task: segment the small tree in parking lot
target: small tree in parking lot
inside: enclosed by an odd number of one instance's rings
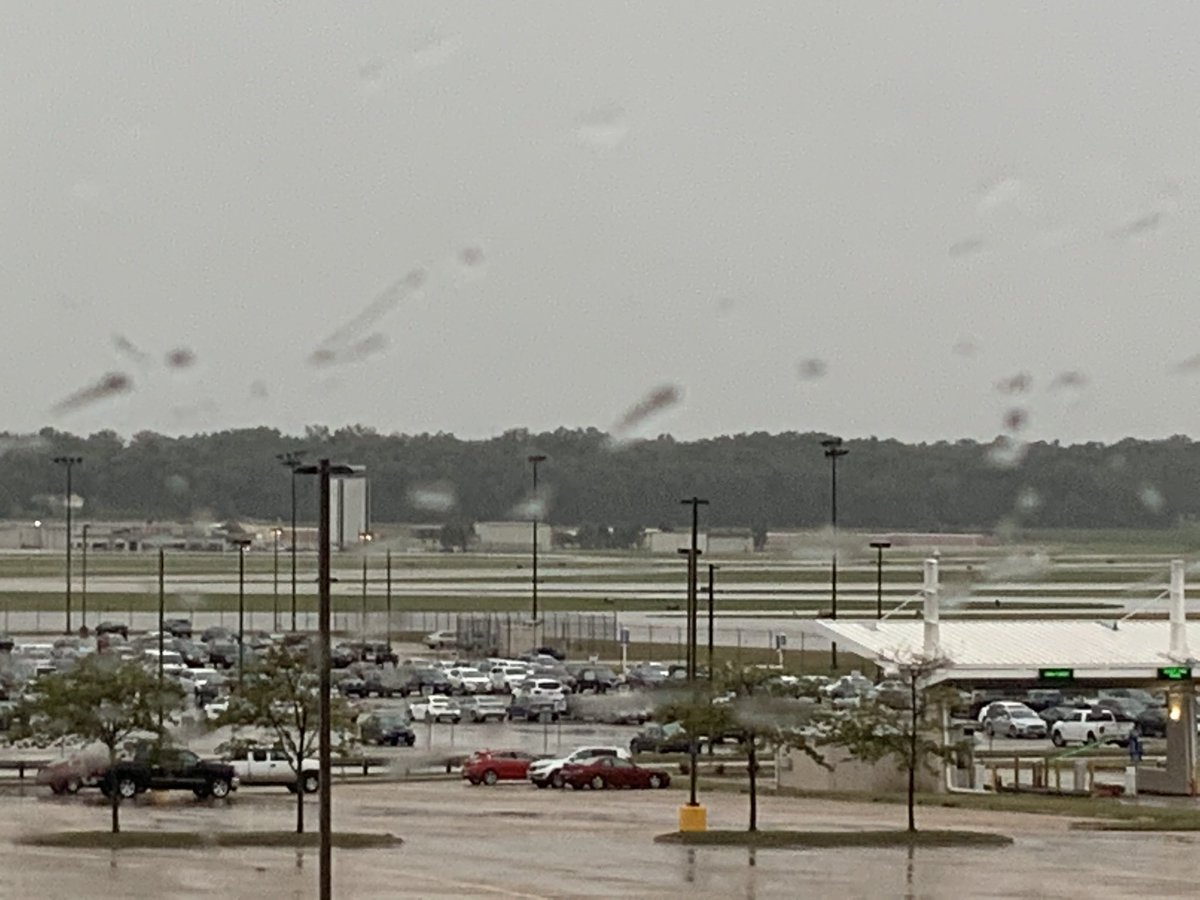
[[[304,647],[278,645],[272,647],[247,671],[240,689],[231,699],[228,710],[217,719],[217,724],[253,727],[268,731],[296,777],[295,790],[297,797],[296,833],[304,832],[304,794],[317,788],[315,780],[304,775],[303,762],[318,751],[319,723],[319,669],[312,656],[315,651]],[[351,741],[354,715],[348,703],[340,696],[331,698],[331,736],[339,750],[345,751]]]
[[[661,721],[678,721],[689,735],[706,736],[710,744],[728,737],[738,740],[746,751],[749,804],[748,831],[756,831],[758,822],[758,779],[760,754],[784,747],[795,749],[805,754],[819,764],[825,765],[824,759],[808,736],[807,726],[814,716],[814,706],[793,698],[772,695],[766,684],[778,673],[763,668],[730,663],[715,672],[711,688],[706,682],[694,691],[681,689],[675,696],[659,707],[655,715]]]
[[[98,653],[79,658],[71,669],[41,677],[15,710],[10,739],[25,740],[44,747],[67,737],[103,745],[108,752],[109,767],[115,766],[121,747],[137,734],[151,732],[163,738],[159,723],[168,724],[172,714],[182,708],[185,692],[172,680],[159,681],[156,673],[149,671],[140,663]],[[113,784],[106,785],[110,801],[112,833],[118,833],[120,797]]]
[[[885,668],[894,669],[903,687],[903,700],[894,697],[887,702],[878,698],[864,701],[858,706],[843,710],[826,718],[820,744],[841,745],[859,760],[870,763],[890,761],[907,776],[907,831],[915,832],[915,786],[917,770],[937,771],[934,762],[946,762],[958,748],[945,742],[942,723],[936,714],[943,699],[931,686],[932,677],[950,666],[945,657],[898,653],[883,661]]]

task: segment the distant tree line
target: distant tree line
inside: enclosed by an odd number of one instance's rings
[[[620,544],[639,527],[683,528],[688,513],[679,500],[696,494],[711,501],[703,512],[705,526],[754,528],[820,527],[829,521],[830,471],[817,433],[752,433],[683,442],[668,436],[617,447],[597,429],[564,429],[538,434],[516,429],[486,440],[464,440],[449,434],[385,435],[365,427],[309,427],[301,437],[262,427],[174,438],[144,431],[127,440],[108,430],[84,438],[46,428],[36,436],[0,435],[0,517],[33,519],[62,513],[63,473],[51,458],[63,454],[82,456],[73,481],[89,519],[183,520],[286,519],[289,514],[289,474],[276,455],[292,451],[366,466],[371,480],[372,516],[378,522],[420,522],[462,529],[474,521],[528,518],[531,478],[528,455],[545,454],[538,474],[545,496],[544,522],[581,527],[581,545]],[[838,460],[839,523],[847,527],[936,531],[992,530],[1007,523],[1024,528],[1166,527],[1194,519],[1200,511],[1200,444],[1180,435],[1163,440],[1071,445],[962,441],[912,444],[874,438],[846,441],[849,455]],[[300,485],[299,516],[308,522],[315,519],[315,491],[305,478]]]

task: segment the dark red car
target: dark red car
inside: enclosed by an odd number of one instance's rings
[[[615,757],[601,757],[584,764],[573,764],[565,766],[561,772],[564,783],[576,789],[584,788],[603,789],[608,787],[645,789],[650,788],[667,788],[671,778],[665,770],[642,767],[627,759]]]
[[[481,750],[474,753],[464,764],[462,770],[462,777],[474,785],[483,784],[492,785],[501,780],[527,780],[529,764],[535,759],[531,754],[522,751],[510,750]]]

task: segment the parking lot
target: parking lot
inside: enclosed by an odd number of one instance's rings
[[[1193,850],[1200,839],[1186,834],[1149,842],[1142,837],[1071,832],[1063,818],[923,808],[923,828],[962,827],[1002,832],[1017,838],[1012,848],[996,850],[753,851],[717,848],[690,849],[653,843],[653,835],[674,829],[681,792],[604,792],[538,791],[522,784],[479,789],[447,781],[340,785],[335,789],[334,824],[337,829],[392,832],[405,839],[402,848],[336,852],[335,885],[337,897],[574,898],[597,897],[710,898],[877,897],[879,885],[892,885],[891,897],[1077,897],[1082,887],[1071,860],[1087,858],[1091,896],[1194,896]],[[58,799],[41,790],[0,798],[0,861],[4,896],[171,898],[206,896],[308,898],[316,891],[316,851],[261,849],[206,851],[79,851],[45,850],[13,844],[22,834],[105,826],[108,814],[96,795]],[[200,805],[184,795],[139,800],[122,811],[125,829],[236,830],[288,828],[292,821],[294,800],[281,791],[242,790],[228,804]],[[760,814],[764,827],[829,829],[895,826],[903,820],[900,807],[764,797]],[[744,828],[746,801],[742,795],[723,793],[706,796],[711,828]]]

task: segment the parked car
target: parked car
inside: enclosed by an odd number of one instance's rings
[[[359,724],[360,737],[364,744],[400,746],[400,745],[413,746],[416,739],[415,733],[409,724],[409,716],[407,711],[399,710],[382,710],[368,714]]]
[[[613,746],[586,746],[575,749],[568,756],[536,760],[529,765],[528,779],[540,789],[552,786],[562,788],[565,783],[561,776],[561,770],[566,765],[585,762],[600,757],[618,757],[627,759],[629,754],[624,748]]]
[[[575,692],[582,692],[606,693],[617,688],[621,681],[617,673],[612,669],[606,666],[590,665],[583,665],[572,668],[571,673],[575,680]]]
[[[147,790],[192,790],[197,797],[225,798],[238,787],[238,779],[233,767],[223,762],[202,760],[198,755],[188,749],[170,748],[142,748],[132,760],[122,761],[108,769],[100,779],[101,791],[108,797],[114,792],[123,799],[129,799]]]
[[[512,695],[511,701],[507,707],[507,716],[510,721],[521,719],[532,722],[547,718],[551,721],[557,721],[566,712],[567,706],[565,698],[553,695],[546,695],[542,696],[521,692]]]
[[[443,649],[457,646],[457,632],[449,630],[440,630],[429,633],[421,640],[429,649]]]
[[[473,785],[483,784],[493,785],[502,780],[512,780],[523,781],[527,779],[530,764],[534,759],[533,755],[524,751],[510,750],[481,750],[472,754],[462,767],[462,777]]]
[[[1048,732],[1046,722],[1036,713],[1023,703],[1008,701],[998,701],[987,707],[981,715],[984,731],[988,736],[1003,735],[1012,738],[1044,738]]]
[[[1027,691],[1024,702],[1030,708],[1039,713],[1048,708],[1067,705],[1066,699],[1059,689],[1032,689]]]
[[[239,645],[236,641],[223,638],[216,638],[207,642],[209,653],[209,664],[215,667],[231,668],[237,665],[239,657]]]
[[[54,794],[74,794],[84,787],[97,786],[100,780],[108,770],[109,764],[106,753],[85,753],[41,767],[37,772],[36,783],[49,786]]]
[[[129,632],[128,626],[124,623],[112,621],[102,621],[95,627],[94,632],[97,636],[111,634],[115,634],[120,635],[123,639],[128,640]]]
[[[488,673],[495,690],[510,692],[514,690],[522,683],[529,678],[530,670],[526,664],[501,663],[493,666]]]
[[[1110,710],[1096,708],[1076,709],[1073,714],[1056,722],[1050,730],[1051,742],[1058,748],[1070,743],[1095,744],[1112,743],[1125,747],[1134,726],[1133,722],[1119,722]]]
[[[186,618],[172,618],[164,620],[163,629],[172,636],[187,639],[191,639],[193,631],[191,620]]]
[[[1046,724],[1047,729],[1051,728],[1055,722],[1059,721],[1074,714],[1078,708],[1072,705],[1063,704],[1047,708],[1040,711],[1039,715]]]
[[[359,670],[359,676],[364,684],[365,692],[364,696],[373,694],[383,698],[389,698],[396,695],[407,696],[419,688],[419,684],[412,681],[407,674],[391,667],[367,666]]]
[[[632,755],[649,752],[656,753],[689,752],[691,740],[680,722],[671,722],[665,724],[651,723],[631,739],[629,747]]]
[[[664,664],[651,662],[637,665],[629,669],[626,676],[627,683],[634,687],[651,688],[658,687],[666,683],[669,677],[669,668]]]
[[[229,761],[241,785],[284,786],[294,793],[299,786],[306,793],[315,793],[319,787],[319,761],[315,759],[301,759],[299,778],[285,751],[280,748],[253,747]]]
[[[361,699],[366,698],[368,694],[368,690],[366,682],[361,678],[354,676],[342,678],[337,681],[336,688],[339,693],[344,697]]]
[[[1168,719],[1166,707],[1156,706],[1151,706],[1144,709],[1136,716],[1135,727],[1138,734],[1147,737],[1166,737],[1166,730]]]
[[[640,766],[627,759],[609,756],[563,766],[560,773],[561,780],[567,785],[575,789],[588,788],[594,789],[617,788],[648,789],[663,789],[670,785],[670,776],[665,770]]]
[[[446,670],[446,677],[454,691],[467,694],[489,693],[492,689],[492,680],[476,667],[459,666]]]
[[[411,716],[414,721],[441,721],[456,724],[462,720],[462,709],[455,700],[448,696],[439,694],[435,694],[411,700],[408,707]]]
[[[486,722],[490,720],[501,722],[508,718],[508,703],[504,697],[488,695],[468,695],[459,699],[458,703],[464,720],[471,722]]]
[[[226,641],[232,641],[236,642],[236,632],[226,626],[220,625],[215,625],[205,628],[201,635],[201,640],[205,643],[210,643],[217,640]]]

